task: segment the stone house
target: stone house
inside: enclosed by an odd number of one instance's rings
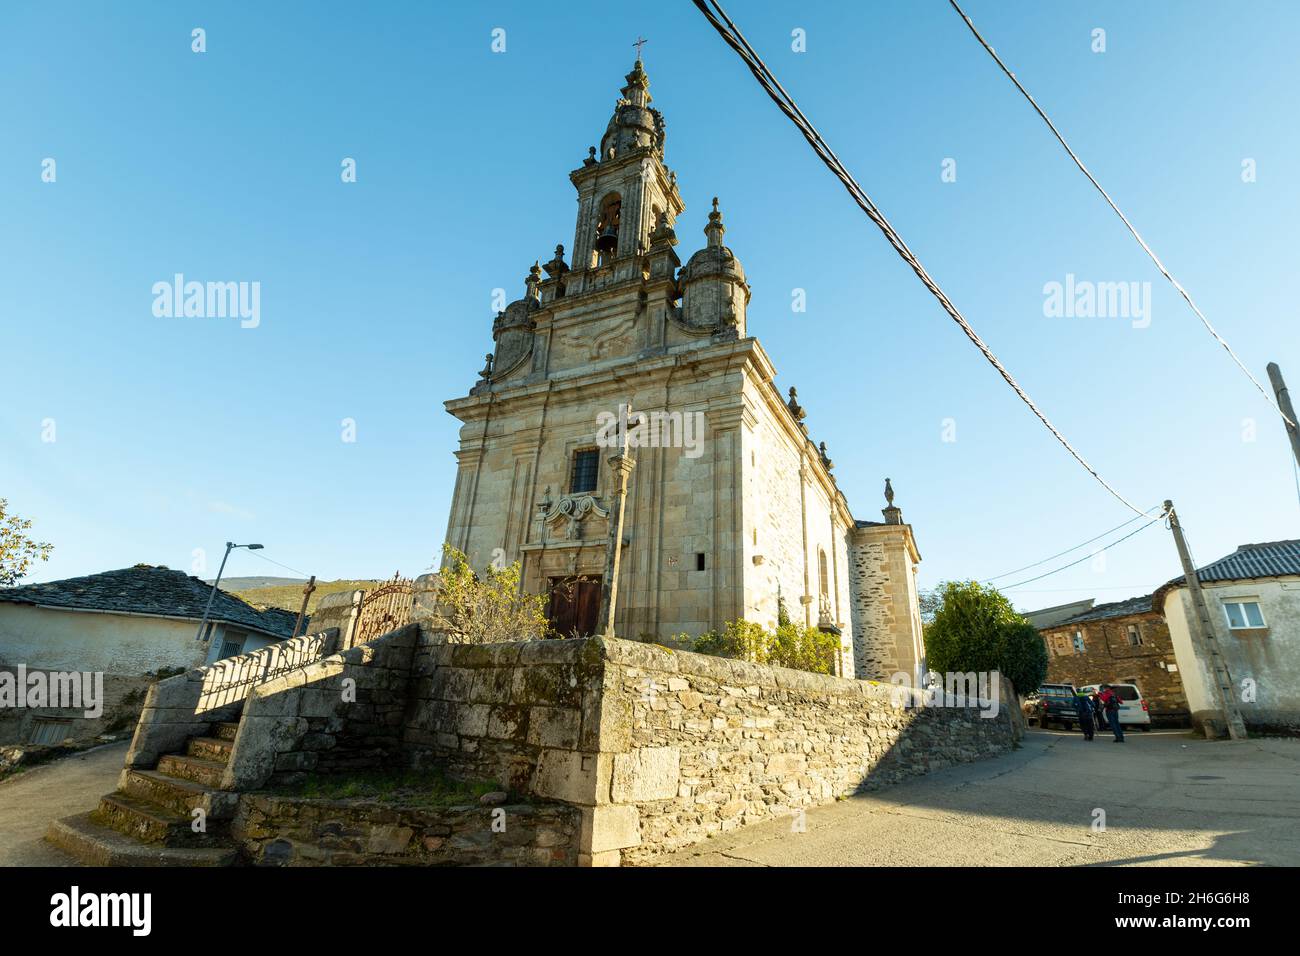
[[[1223,654],[1247,729],[1293,732],[1300,728],[1300,539],[1240,545],[1235,552],[1196,570],[1207,606],[1218,647]],[[1191,636],[1192,604],[1183,576],[1164,584],[1153,596],[1153,606],[1163,611],[1181,670],[1193,721],[1198,724],[1218,713],[1218,697],[1209,667],[1194,647]]]
[[[608,553],[616,477],[609,461],[625,447],[634,461],[626,500],[615,629],[622,637],[670,642],[678,635],[694,636],[739,618],[774,626],[783,605],[793,621],[840,635],[839,674],[871,679],[903,670],[918,681],[925,665],[915,575],[920,556],[911,530],[888,494],[883,522],[856,519],[835,477],[825,443],[814,443],[795,389],[778,390],[775,365],[746,323],[751,289],[737,255],[723,241],[726,227],[716,198],[704,224],[705,244],[681,265],[676,225],[685,208],[674,173],[665,163],[664,117],[650,105],[647,74],[637,60],[600,142],[568,177],[577,195],[577,218],[570,260],[561,245],[546,264],[535,263],[524,279],[524,296],[508,304],[492,323],[494,350],[470,393],[444,404],[461,423],[457,474],[445,539],[481,568],[494,561],[521,562],[525,590],[550,596],[551,617],[563,634],[595,632]],[[625,409],[647,415],[639,427]]]
[[[0,663],[1,683],[12,684],[20,674],[37,682],[53,674],[102,674],[103,684],[102,716],[87,719],[84,709],[60,707],[7,707],[0,709],[0,743],[52,743],[96,736],[114,723],[132,723],[148,685],[158,672],[185,670],[260,648],[290,636],[296,615],[279,609],[259,611],[228,592],[217,591],[204,640],[195,640],[211,586],[181,571],[145,565],[45,583],[0,588]]]
[[[1122,601],[1088,607],[1078,613],[1040,629],[1049,653],[1048,682],[1071,683],[1077,686],[1107,682],[1137,684],[1147,701],[1153,723],[1185,725],[1190,717],[1187,698],[1169,628],[1162,614],[1153,608],[1151,594]]]

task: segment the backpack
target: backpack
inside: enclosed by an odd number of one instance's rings
[[[1117,693],[1113,689],[1107,691],[1104,700],[1104,707],[1107,712],[1112,712],[1120,710],[1120,699]]]

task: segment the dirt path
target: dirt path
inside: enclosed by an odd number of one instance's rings
[[[43,836],[48,825],[54,819],[93,808],[101,796],[115,789],[127,748],[127,741],[122,741],[97,748],[22,772],[0,783],[0,866],[78,866],[77,861],[44,841]]]

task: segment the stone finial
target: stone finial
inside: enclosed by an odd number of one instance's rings
[[[587,158],[582,162],[585,167],[596,165],[598,161],[596,157],[597,148],[590,145]]]
[[[525,279],[526,293],[526,297],[534,299],[538,299],[540,294],[539,289],[541,278],[541,267],[539,261],[535,261]]]
[[[819,454],[825,468],[829,471],[834,468],[833,462],[829,457],[827,451],[826,444],[823,440],[819,446]]]
[[[797,422],[802,423],[806,417],[806,412],[802,406],[798,403],[796,389],[792,386],[789,390],[789,399],[786,405]]]
[[[661,210],[650,238],[652,246],[666,241],[669,245],[677,245],[678,241],[673,228],[668,219],[667,211]]]
[[[718,198],[713,196],[712,205],[712,210],[709,215],[709,221],[704,230],[707,238],[707,246],[722,246],[722,237],[726,230],[722,222],[722,215],[718,207]]]
[[[881,511],[885,518],[885,523],[890,524],[901,524],[902,520],[901,509],[894,506],[894,493],[890,479],[887,477],[885,487],[885,496],[887,503],[887,507]]]
[[[479,373],[480,378],[484,380],[490,380],[492,375],[494,361],[494,357],[492,353],[485,354],[485,366]]]
[[[553,259],[543,266],[549,278],[554,279],[558,279],[571,268],[564,262],[564,246],[558,243],[555,249],[555,254]]]

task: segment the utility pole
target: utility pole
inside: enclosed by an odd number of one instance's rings
[[[303,591],[303,599],[301,607],[295,622],[294,629],[291,634],[291,638],[298,636],[299,629],[304,619],[310,596],[316,588],[315,585],[316,578],[313,574]]]
[[[1223,721],[1231,739],[1245,739],[1247,735],[1243,720],[1237,705],[1230,674],[1219,649],[1215,630],[1183,532],[1179,519],[1171,501],[1167,499],[1164,504],[1183,569],[1193,608],[1190,631],[1195,655],[1207,661],[1220,699]]]
[[[1279,366],[1275,363],[1269,363],[1266,368],[1276,396],[1278,405],[1285,417],[1295,424],[1289,424],[1285,426],[1296,461],[1300,465],[1300,427],[1300,420],[1298,420]]]

